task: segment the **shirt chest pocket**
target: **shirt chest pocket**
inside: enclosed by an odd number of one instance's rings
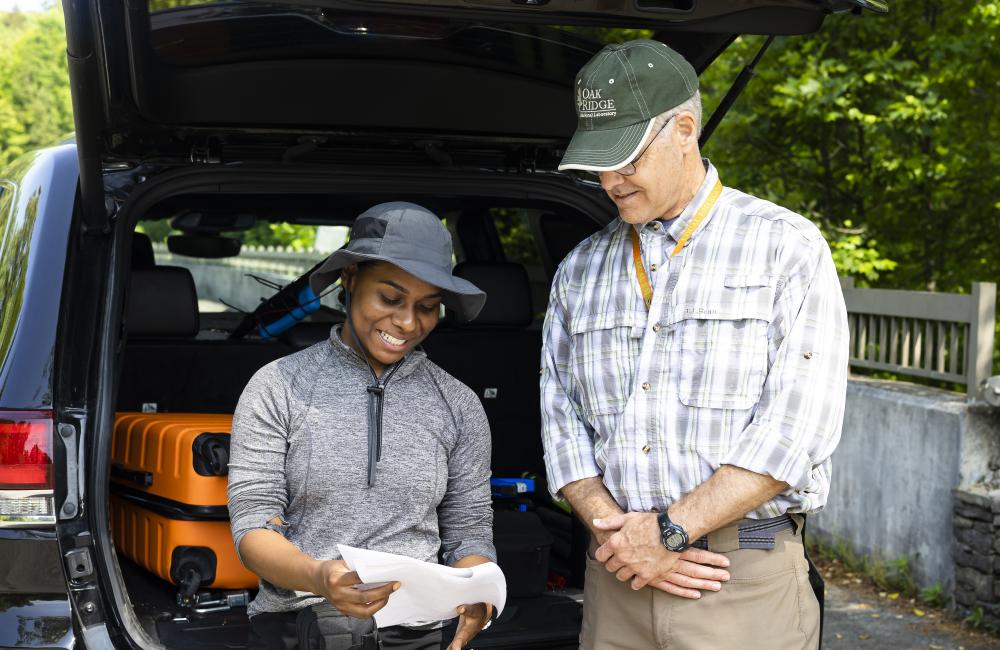
[[[617,414],[623,410],[631,392],[647,314],[624,311],[612,311],[606,313],[582,315],[573,318],[570,323],[571,345],[570,363],[584,415],[593,422],[594,416]]]
[[[698,298],[688,299],[683,291],[676,294],[679,302],[671,306],[669,324],[674,338],[670,356],[671,365],[678,370],[677,394],[681,403],[687,406],[720,409],[744,410],[752,408],[760,398],[768,367],[768,346],[767,331],[772,312],[775,295],[775,280],[771,275],[726,275],[719,281],[704,280],[691,286]]]

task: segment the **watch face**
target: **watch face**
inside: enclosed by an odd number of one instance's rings
[[[684,542],[684,537],[682,533],[676,532],[672,532],[667,536],[666,541],[666,545],[671,548],[676,548],[681,546]]]

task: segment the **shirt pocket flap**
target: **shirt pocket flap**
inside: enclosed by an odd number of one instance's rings
[[[724,277],[724,286],[728,288],[755,287],[766,287],[775,285],[775,276],[764,274],[751,274],[745,273],[743,274],[729,274]]]
[[[746,320],[751,319],[771,321],[776,289],[774,276],[755,274],[725,275],[722,283],[711,288],[705,296],[694,301],[678,303],[670,307],[669,316],[664,323],[669,326],[690,319],[719,320]]]
[[[647,322],[647,316],[645,312],[614,311],[596,314],[585,314],[576,316],[571,319],[569,327],[571,336],[597,330],[602,330],[620,327],[631,327],[631,337],[641,337]]]

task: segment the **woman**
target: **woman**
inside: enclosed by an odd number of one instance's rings
[[[339,558],[338,543],[438,562],[439,549],[446,564],[464,568],[495,560],[490,499],[490,433],[484,411],[474,392],[429,361],[417,347],[437,325],[441,303],[472,319],[487,299],[476,286],[451,274],[451,238],[438,217],[418,205],[397,202],[377,205],[356,219],[350,243],[330,256],[309,280],[316,295],[340,278],[347,315],[345,325],[334,327],[329,340],[269,364],[255,374],[242,395],[234,417],[229,482],[229,505],[234,539],[242,562],[261,577],[259,594],[249,606],[251,648],[299,648],[302,628],[319,617],[325,600],[354,619],[368,619],[385,605],[399,583],[358,590],[359,578]],[[493,608],[487,603],[460,606],[457,630],[447,646],[441,622],[420,628],[391,627],[377,631],[382,648],[462,648],[487,624]]]

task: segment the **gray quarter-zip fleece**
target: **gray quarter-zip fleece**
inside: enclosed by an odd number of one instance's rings
[[[488,423],[479,399],[472,390],[431,362],[421,350],[411,352],[387,385],[384,393],[382,450],[373,487],[368,487],[368,391],[372,377],[363,359],[343,343],[339,326],[333,328],[329,340],[268,364],[254,375],[242,394],[234,416],[229,471],[228,503],[235,547],[251,529],[275,529],[306,554],[317,559],[340,559],[337,543],[398,554],[437,563],[439,550],[446,565],[473,554],[495,559],[489,484],[491,439]],[[261,580],[259,594],[248,607],[248,615],[295,610],[322,601],[316,595],[287,590]],[[270,524],[277,516],[284,524]]]

